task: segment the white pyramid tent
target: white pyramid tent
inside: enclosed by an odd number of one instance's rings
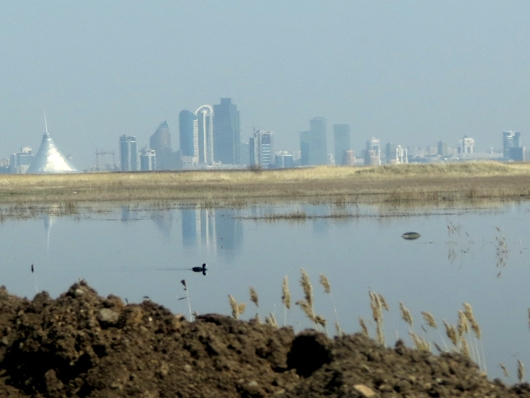
[[[78,171],[60,152],[53,141],[48,132],[46,132],[43,137],[41,145],[33,161],[25,174],[41,174],[74,173]]]

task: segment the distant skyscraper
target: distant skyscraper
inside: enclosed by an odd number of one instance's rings
[[[249,143],[250,160],[250,164],[253,165],[260,166],[265,168],[270,167],[274,164],[274,133],[260,130],[254,132],[254,137],[250,138]]]
[[[342,164],[346,166],[354,166],[355,164],[355,155],[353,150],[349,150],[345,152],[343,156]]]
[[[156,151],[152,149],[147,149],[149,148],[145,147],[140,151],[140,170],[143,171],[149,171],[156,170]]]
[[[327,130],[326,123],[327,121],[325,117],[317,117],[310,120],[310,131],[314,133],[313,139],[317,150],[315,154],[316,155],[315,164],[328,164],[327,145]]]
[[[172,153],[171,144],[171,138],[167,121],[162,122],[150,138],[150,148],[154,150],[156,154],[156,159],[157,169],[162,170],[166,170],[171,169],[171,151]]]
[[[381,151],[380,140],[373,137],[366,142],[365,161],[365,165],[381,165]]]
[[[301,165],[323,165],[328,164],[327,149],[326,122],[326,118],[322,117],[318,117],[310,120],[310,130],[300,132]]]
[[[334,130],[334,149],[335,165],[345,165],[344,160],[347,159],[344,155],[347,151],[351,149],[350,136],[350,126],[347,124],[336,124],[333,126]]]
[[[220,104],[214,106],[213,114],[214,124],[213,126],[214,130],[214,161],[226,164],[240,164],[240,115],[236,105],[231,102],[231,98],[221,98]]]
[[[182,152],[182,156],[198,158],[199,154],[198,124],[196,115],[192,112],[187,110],[182,110],[179,115],[180,148]]]
[[[448,150],[447,143],[442,141],[440,141],[437,146],[437,154],[440,156],[444,157],[448,155]]]
[[[508,131],[504,131],[503,134],[503,155],[504,159],[508,160],[511,158],[510,155],[510,149],[513,148],[519,148],[521,147],[520,132]]]
[[[464,154],[470,154],[474,153],[474,149],[475,143],[474,139],[473,139],[469,137],[465,136],[460,140],[459,153]]]
[[[213,135],[214,131],[213,108],[209,105],[200,106],[195,113],[197,118],[199,162],[208,165],[212,165],[214,160],[214,142]]]
[[[121,170],[124,171],[138,171],[138,152],[136,138],[137,137],[124,135],[120,137],[120,148]]]
[[[286,151],[279,151],[275,153],[275,167],[278,168],[292,168],[294,167],[294,163],[293,154]]]
[[[24,147],[17,153],[13,153],[10,158],[9,171],[10,174],[25,174],[27,170],[30,166],[34,160],[35,156],[32,151],[32,148],[28,147]]]

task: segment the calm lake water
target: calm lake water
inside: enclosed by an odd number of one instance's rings
[[[307,271],[313,284],[315,311],[328,319],[328,329],[333,333],[335,317],[331,298],[319,283],[319,274],[325,274],[329,280],[341,328],[348,333],[360,331],[359,316],[367,321],[371,335],[375,336],[370,307],[369,289],[383,295],[391,309],[384,313],[387,345],[393,345],[399,336],[411,345],[408,326],[401,318],[398,304],[402,301],[414,317],[414,332],[439,346],[450,345],[442,321],[455,324],[463,303],[470,303],[482,330],[482,340],[489,377],[501,377],[510,384],[516,381],[518,358],[530,367],[529,295],[530,267],[529,202],[466,208],[442,208],[398,209],[351,205],[343,206],[302,204],[248,207],[239,209],[170,205],[165,207],[133,204],[111,207],[97,206],[72,216],[53,216],[54,209],[27,219],[5,219],[0,225],[0,243],[2,251],[2,283],[13,294],[32,298],[36,291],[46,290],[55,298],[82,277],[103,296],[115,294],[131,302],[140,302],[145,296],[177,313],[189,314],[181,279],[186,279],[192,310],[198,313],[231,314],[228,295],[248,304],[242,319],[253,317],[258,311],[262,319],[273,312],[279,325],[286,321],[298,331],[312,325],[294,302],[304,297],[299,283],[301,267]],[[293,305],[286,317],[281,300],[283,277],[288,275]],[[270,215],[287,215],[294,212],[305,213],[308,219],[269,221],[259,217]],[[421,310],[434,314],[444,340],[422,320]],[[402,239],[401,234],[416,230],[422,236],[413,242]],[[259,295],[259,311],[248,297],[251,285]],[[208,274],[193,273],[189,268],[208,263]],[[503,377],[499,362],[508,368],[511,378]],[[35,274],[29,270],[34,263]]]

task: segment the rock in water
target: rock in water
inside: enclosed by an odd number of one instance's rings
[[[403,234],[400,236],[404,239],[409,240],[413,240],[417,239],[421,236],[419,233],[415,232],[407,232]]]

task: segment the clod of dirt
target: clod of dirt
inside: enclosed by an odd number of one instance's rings
[[[305,331],[296,336],[290,328],[276,328],[256,322],[239,321],[222,315],[206,314],[191,322],[150,301],[126,305],[117,296],[101,297],[82,280],[55,300],[46,293],[39,293],[32,301],[10,295],[4,287],[0,288],[0,397],[21,397],[286,397],[530,397],[530,386],[526,383],[509,387],[498,380],[492,382],[480,374],[476,366],[466,358],[456,354],[435,355],[407,348],[400,342],[394,349],[381,347],[376,342],[358,334],[329,339],[321,333]]]

